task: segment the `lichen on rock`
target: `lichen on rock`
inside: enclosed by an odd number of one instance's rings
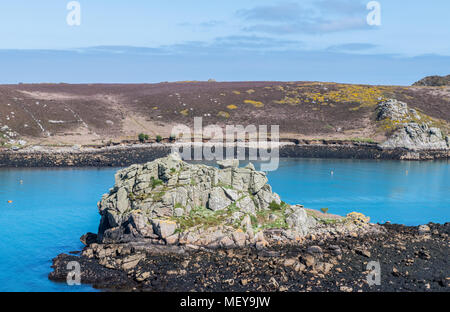
[[[257,233],[263,230],[275,228],[289,230],[296,235],[304,236],[315,223],[314,218],[309,217],[300,205],[291,206],[281,201],[279,196],[273,192],[265,173],[257,171],[252,164],[240,168],[238,160],[228,160],[218,163],[219,168],[200,164],[190,164],[182,161],[178,154],[172,154],[166,157],[141,165],[134,165],[118,171],[115,176],[115,184],[108,194],[104,194],[98,205],[101,216],[98,237],[99,243],[119,243],[141,241],[170,244],[193,244],[214,247],[240,246],[256,243]]]

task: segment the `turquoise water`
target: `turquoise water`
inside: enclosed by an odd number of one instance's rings
[[[69,252],[83,248],[78,238],[87,231],[96,232],[99,220],[96,204],[100,197],[113,183],[114,169],[80,169],[42,170],[12,169],[0,171],[0,291],[89,291],[93,289],[86,285],[69,287],[64,284],[54,283],[48,280],[47,276],[50,271],[51,259],[62,252]],[[13,204],[8,204],[7,200],[12,200]]]
[[[102,195],[113,185],[115,169],[0,169],[0,291],[93,291],[89,286],[67,286],[63,283],[53,283],[46,278],[50,271],[51,259],[61,252],[69,252],[83,248],[78,238],[87,231],[96,232],[99,220],[96,204]],[[450,166],[447,161],[437,162],[417,162],[288,159],[281,161],[279,169],[268,174],[273,189],[288,203],[301,203],[307,207],[320,209],[326,206],[331,213],[344,214],[353,211],[360,211],[372,217],[372,221],[379,222],[389,221],[411,225],[433,222],[450,222]]]
[[[443,223],[450,221],[450,165],[448,161],[423,162],[392,161],[342,160],[294,159],[280,162],[279,170],[268,173],[269,180],[274,190],[285,201],[291,204],[300,203],[306,207],[315,209],[328,208],[330,213],[343,215],[353,211],[361,212],[371,217],[371,221],[383,223],[387,221],[409,225],[417,225],[430,222]]]

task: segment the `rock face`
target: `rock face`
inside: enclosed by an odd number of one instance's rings
[[[169,244],[192,244],[216,247],[234,245],[241,246],[259,241],[264,245],[264,238],[257,237],[262,230],[276,228],[292,232],[292,235],[306,235],[310,227],[314,226],[315,220],[307,215],[302,206],[290,206],[282,202],[277,194],[273,193],[265,173],[256,171],[252,163],[240,169],[238,161],[226,161],[219,163],[220,169],[210,166],[189,164],[181,160],[178,154],[173,154],[142,165],[133,165],[117,172],[115,176],[115,184],[108,194],[104,194],[98,205],[101,216],[98,234],[98,243],[119,243],[141,241]]]
[[[377,120],[385,125],[386,129],[395,130],[389,139],[380,145],[384,148],[406,148],[412,150],[446,150],[450,148],[450,141],[448,136],[443,134],[442,130],[434,125],[433,121],[430,117],[420,114],[417,110],[408,108],[407,104],[390,98],[390,100],[380,103],[377,108]]]
[[[27,141],[21,140],[20,141],[18,133],[14,131],[6,125],[1,125],[0,123],[0,146],[9,145],[10,145],[14,148],[15,147],[22,146],[26,145]]]

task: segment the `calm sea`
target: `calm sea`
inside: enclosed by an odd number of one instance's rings
[[[89,286],[68,286],[63,283],[55,283],[48,280],[47,276],[50,271],[51,259],[60,253],[79,250],[83,247],[78,238],[87,231],[96,232],[99,220],[96,204],[102,195],[113,185],[115,169],[0,169],[0,291],[95,291]],[[328,208],[330,213],[343,214],[354,211],[358,211],[370,216],[373,222],[390,222],[416,225],[431,222],[443,223],[450,221],[450,166],[447,161],[421,162],[299,159],[286,159],[281,161],[279,170],[268,173],[269,182],[282,199],[290,204],[299,203],[314,209]]]

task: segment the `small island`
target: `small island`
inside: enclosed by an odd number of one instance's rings
[[[114,186],[98,203],[101,219],[97,234],[87,233],[80,238],[86,246],[80,256],[61,254],[53,260],[53,270],[48,277],[55,281],[66,281],[68,272],[67,264],[72,261],[80,262],[82,283],[91,284],[96,288],[135,291],[371,291],[445,290],[449,285],[447,260],[450,225],[429,224],[416,227],[370,223],[370,218],[354,211],[344,217],[285,203],[272,189],[264,172],[257,171],[252,163],[240,168],[237,160],[217,161],[218,167],[185,163],[176,153],[168,156],[140,165],[135,164],[116,173]],[[370,283],[368,279],[373,261],[377,262],[382,273],[379,285]]]

